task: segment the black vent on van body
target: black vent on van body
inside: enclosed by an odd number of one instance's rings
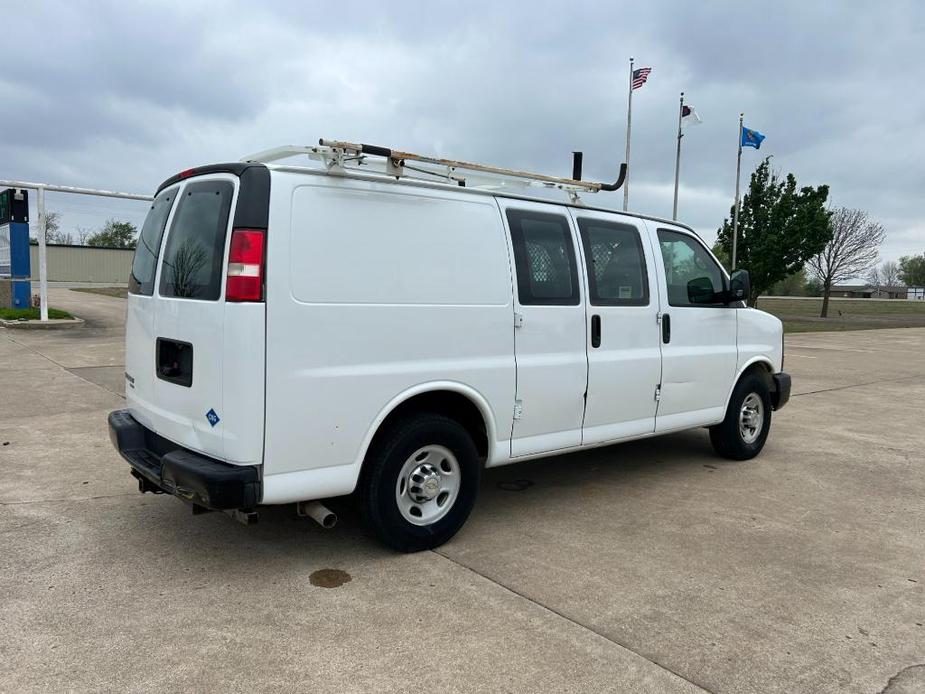
[[[270,181],[270,171],[265,165],[247,162],[232,162],[234,163],[215,164],[202,166],[174,175],[163,182],[158,188],[156,195],[160,193],[163,189],[180,181],[200,175],[216,173],[230,173],[240,177],[240,185],[233,226],[237,228],[268,229]]]

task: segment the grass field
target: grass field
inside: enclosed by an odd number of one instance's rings
[[[828,318],[820,318],[822,298],[760,298],[757,307],[783,319],[786,332],[833,331],[912,327],[925,327],[925,302],[900,300],[844,299],[830,299]]]
[[[40,319],[40,308],[16,309],[0,308],[0,319],[5,320],[17,320],[21,319],[36,320]],[[49,307],[49,319],[69,319],[73,316],[66,311]]]

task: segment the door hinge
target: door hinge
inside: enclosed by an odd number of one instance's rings
[[[519,328],[523,327],[524,322],[524,318],[523,314],[515,312],[514,315],[514,327]]]
[[[655,389],[654,398],[656,402],[659,402],[661,397],[661,388],[660,384],[658,385],[657,385]]]
[[[514,408],[514,412],[513,416],[514,420],[519,420],[522,418],[523,410],[523,404],[521,400],[515,400]]]
[[[660,325],[662,321],[662,313],[656,313],[656,323]]]

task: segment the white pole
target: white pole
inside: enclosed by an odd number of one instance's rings
[[[630,171],[631,135],[631,121],[633,85],[633,74],[634,58],[630,57],[629,78],[628,103],[625,160],[627,167],[627,171],[623,186],[624,191],[623,210],[627,212],[628,206]]]
[[[38,228],[39,264],[40,298],[40,318],[42,322],[48,322],[47,279],[47,263],[46,230],[45,187],[37,187]]]
[[[743,125],[744,113],[740,113],[738,133],[737,150],[736,184],[734,210],[733,215],[733,237],[732,254],[730,271],[736,270],[737,250],[737,238],[740,192],[740,173],[742,148],[741,144],[742,140]]]
[[[149,195],[136,194],[96,189],[85,188],[70,186],[63,186],[46,183],[0,179],[0,188],[10,187],[13,188],[23,188],[37,191],[41,188],[51,192],[58,192],[87,195],[146,201],[152,201],[153,197]]]
[[[682,121],[684,105],[684,93],[681,91],[680,100],[677,139],[676,165],[675,170],[674,194],[673,205],[673,214],[672,219],[677,221],[678,205],[679,175],[681,148],[681,138],[683,137],[682,128]]]

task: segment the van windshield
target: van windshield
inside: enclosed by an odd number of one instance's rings
[[[163,234],[170,211],[173,205],[177,190],[172,189],[163,192],[155,198],[147,215],[140,234],[136,248],[129,280],[128,289],[130,293],[149,296],[153,293],[155,272]]]
[[[162,262],[160,289],[161,296],[205,300],[217,300],[221,294],[221,280],[223,268],[226,232],[234,188],[232,183],[226,180],[210,180],[190,183],[183,189],[168,237]]]

